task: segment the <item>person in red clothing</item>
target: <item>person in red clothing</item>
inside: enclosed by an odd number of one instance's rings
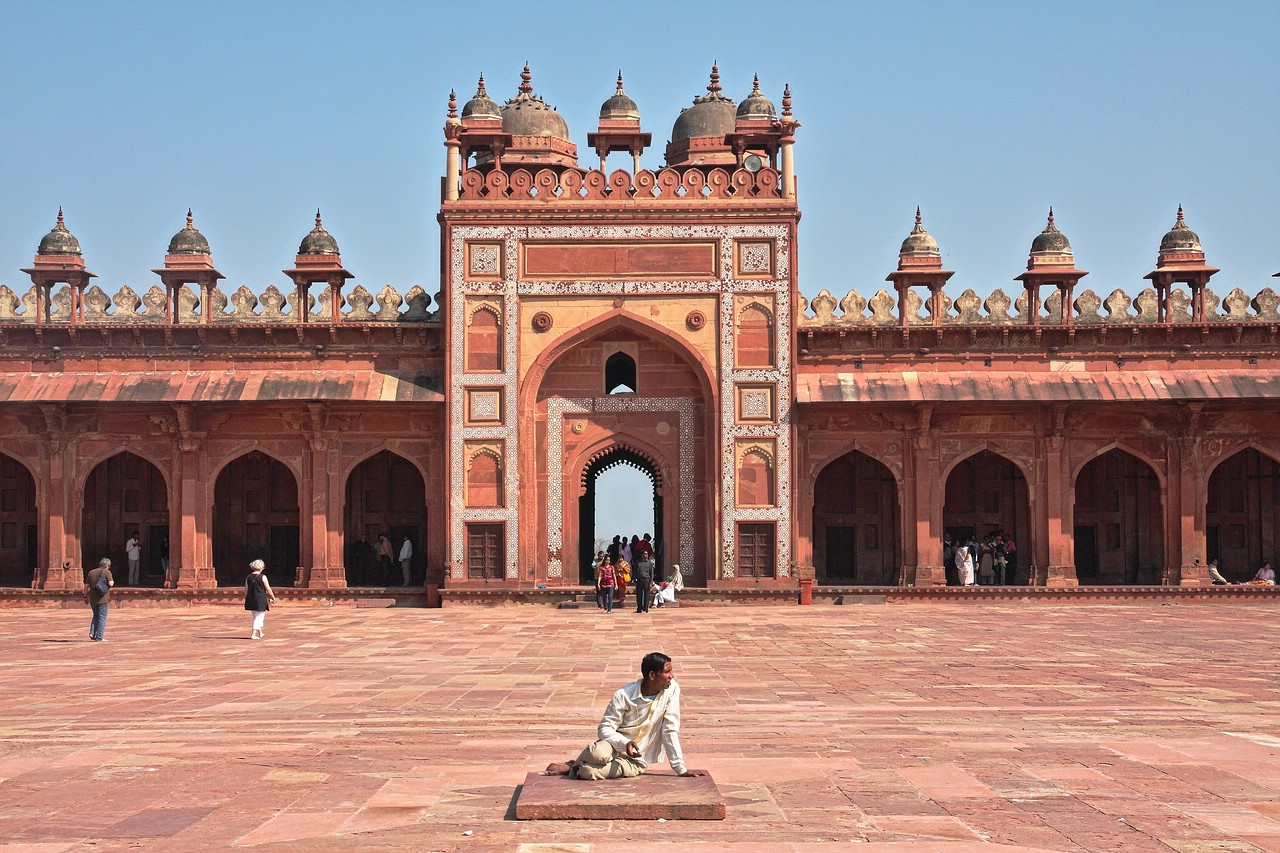
[[[646,533],[641,540],[636,543],[633,547],[633,554],[635,562],[639,562],[643,560],[652,560],[654,552],[651,540],[651,535]]]
[[[599,586],[603,596],[605,613],[611,613],[613,606],[613,595],[617,582],[617,573],[612,561],[607,555],[599,566]]]

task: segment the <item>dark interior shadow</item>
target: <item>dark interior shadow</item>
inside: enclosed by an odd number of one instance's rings
[[[511,821],[517,820],[516,815],[516,808],[518,800],[523,788],[523,784],[516,786],[504,816],[504,820]]]
[[[50,643],[66,643],[79,642],[68,639],[62,639],[44,638],[41,642]]]

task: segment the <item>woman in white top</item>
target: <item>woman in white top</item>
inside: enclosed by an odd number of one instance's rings
[[[975,585],[974,569],[973,556],[968,547],[964,546],[956,546],[954,552],[956,565],[960,583],[963,586]]]

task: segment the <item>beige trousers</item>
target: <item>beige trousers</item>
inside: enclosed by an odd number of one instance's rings
[[[616,751],[612,743],[602,739],[587,746],[578,757],[574,775],[580,780],[597,780],[633,777],[640,775],[644,772],[645,766],[636,760]]]

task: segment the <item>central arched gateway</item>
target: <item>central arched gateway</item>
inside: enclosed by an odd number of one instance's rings
[[[592,456],[582,474],[582,493],[579,498],[578,517],[578,551],[579,583],[590,584],[594,581],[592,569],[594,540],[598,534],[610,539],[612,535],[640,534],[649,533],[660,546],[665,543],[664,530],[663,484],[661,470],[657,464],[643,453],[625,444],[619,444]],[[644,474],[650,483],[653,510],[651,519],[639,511],[635,515],[629,530],[599,531],[596,524],[596,511],[601,499],[609,499],[597,492],[597,483],[603,473],[622,465],[634,468]],[[663,569],[665,548],[659,547],[655,555],[658,571]],[[626,496],[610,496],[616,500],[626,500]]]

